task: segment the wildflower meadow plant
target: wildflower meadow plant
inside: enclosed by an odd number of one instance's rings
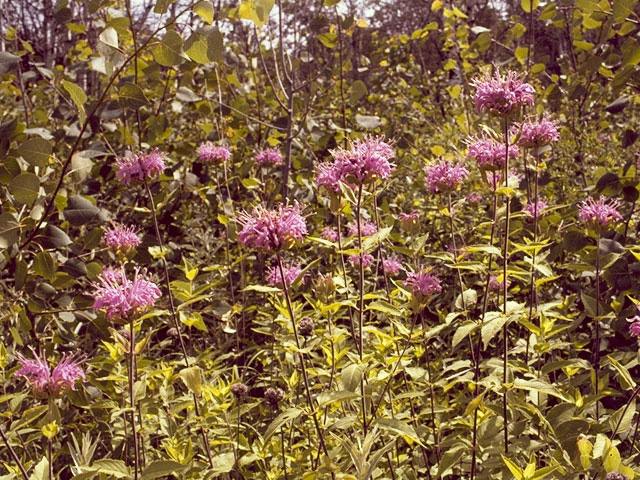
[[[251,213],[243,213],[238,216],[238,222],[242,227],[237,237],[244,247],[262,250],[269,253],[276,253],[291,248],[296,242],[300,242],[307,234],[307,227],[305,219],[302,215],[300,207],[296,204],[292,206],[280,206],[275,209],[268,209],[263,206],[255,206]]]
[[[257,152],[254,158],[256,163],[261,166],[274,166],[282,164],[283,160],[282,155],[278,148],[273,147],[261,150]]]
[[[486,111],[498,116],[507,116],[524,106],[533,104],[535,91],[531,85],[523,81],[520,75],[513,71],[509,71],[503,75],[496,68],[496,72],[492,75],[488,73],[481,77],[473,81],[473,86],[477,89],[473,97],[477,109],[481,112]]]
[[[287,287],[291,287],[295,280],[301,275],[302,271],[300,264],[296,264],[294,265],[283,265],[284,277]],[[270,286],[281,287],[283,286],[282,275],[278,266],[272,266],[267,273],[267,281]],[[305,276],[303,275],[300,279],[300,284],[305,285]]]
[[[514,125],[512,135],[518,136],[518,146],[525,148],[537,149],[558,141],[559,137],[556,122],[552,121],[547,114],[539,121],[531,120],[519,124]]]
[[[116,176],[121,180],[123,184],[127,185],[134,181],[143,181],[152,179],[161,174],[166,167],[164,159],[166,155],[156,148],[147,153],[139,153],[126,157],[121,158],[116,161],[116,165],[117,169]]]
[[[463,166],[445,160],[441,160],[436,163],[425,168],[425,179],[428,190],[432,193],[448,193],[459,189],[463,182],[469,175],[469,171]]]
[[[79,354],[65,354],[55,366],[51,368],[44,356],[40,357],[32,348],[33,359],[29,359],[17,352],[15,353],[16,357],[20,363],[20,369],[15,372],[16,376],[26,378],[27,382],[35,395],[42,398],[46,397],[59,398],[70,390],[77,390],[77,383],[86,381],[86,376],[84,370],[80,367],[84,360],[83,356]]]
[[[579,220],[586,224],[595,230],[599,232],[606,230],[612,226],[616,222],[622,220],[622,216],[618,211],[622,203],[617,200],[611,199],[607,200],[604,196],[600,196],[599,200],[597,201],[590,197],[581,204],[579,208],[579,212],[578,216]]]
[[[198,158],[204,163],[213,164],[222,164],[228,162],[232,157],[231,149],[226,145],[221,144],[217,145],[210,141],[206,141],[198,146],[197,151]]]
[[[505,165],[507,154],[507,149],[504,143],[500,143],[487,136],[473,138],[469,141],[469,145],[467,157],[476,161],[479,168],[484,170],[493,171],[499,171],[503,169]],[[510,159],[515,159],[520,155],[520,151],[516,145],[510,145],[508,153]]]
[[[432,274],[427,269],[423,268],[416,272],[408,272],[404,285],[411,293],[413,298],[420,304],[427,302],[432,296],[434,294],[442,291],[442,287],[438,278]]]
[[[115,224],[104,232],[103,239],[105,245],[116,252],[128,253],[140,245],[141,241],[133,226],[126,226],[119,224]]]

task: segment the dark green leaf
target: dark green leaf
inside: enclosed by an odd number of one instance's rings
[[[20,57],[5,51],[6,52],[0,52],[0,75],[4,75],[14,68],[16,64],[20,61]]]
[[[85,224],[94,218],[99,213],[100,209],[91,202],[85,198],[80,196],[68,197],[68,205],[63,214],[64,218],[72,224],[77,226]]]
[[[22,173],[15,177],[11,182],[9,186],[9,190],[17,202],[28,205],[33,203],[37,199],[40,186],[40,182],[38,176],[32,173]]]

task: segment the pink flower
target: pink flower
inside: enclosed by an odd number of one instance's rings
[[[282,155],[278,149],[274,147],[262,150],[256,153],[255,160],[258,165],[279,165],[283,163]]]
[[[383,270],[385,274],[392,275],[396,275],[403,269],[402,264],[397,256],[387,257],[387,258],[383,259]]]
[[[630,335],[637,337],[640,337],[640,315],[637,315],[633,317],[626,320],[630,323],[629,328]],[[639,304],[635,306],[640,314],[640,305],[640,304]]]
[[[556,123],[550,120],[548,116],[544,116],[542,120],[538,121],[527,121],[521,124],[514,126],[513,131],[514,135],[520,132],[520,137],[517,143],[524,148],[539,148],[554,142],[558,141],[559,137]]]
[[[490,275],[489,282],[489,289],[496,291],[501,291],[504,287],[504,279],[502,278],[502,274],[499,278],[497,275]],[[509,280],[506,286],[510,286],[511,282]]]
[[[104,272],[98,279],[99,283],[94,284],[95,289],[93,311],[106,309],[106,318],[115,321],[122,321],[127,320],[133,315],[138,315],[149,309],[161,295],[160,290],[156,284],[143,278],[136,268],[134,280],[129,280],[126,276],[123,266],[117,276],[110,272],[106,276]]]
[[[604,196],[601,196],[597,203],[591,198],[589,198],[581,204],[578,217],[581,221],[593,226],[597,230],[606,229],[616,221],[623,220],[617,209],[621,206],[620,202],[616,200],[607,201]]]
[[[105,267],[102,272],[102,276],[106,279],[111,282],[117,282],[120,277],[121,273],[120,271],[109,267]]]
[[[466,198],[467,202],[471,204],[477,204],[483,201],[483,196],[480,194],[476,193],[470,193]]]
[[[479,168],[492,171],[501,169],[505,166],[506,152],[506,146],[488,137],[484,136],[473,139],[469,147],[467,157],[474,159],[477,163]],[[509,158],[512,159],[518,157],[520,153],[519,148],[515,145],[509,145]]]
[[[516,73],[510,70],[504,77],[497,69],[496,72],[492,77],[488,72],[483,77],[473,80],[472,85],[476,88],[476,92],[473,98],[479,112],[486,110],[494,114],[501,116],[506,116],[526,104],[533,104],[535,91],[531,85],[522,81],[521,77]]]
[[[21,365],[21,368],[15,372],[15,376],[21,376],[26,378],[28,383],[36,395],[40,397],[58,397],[70,390],[76,390],[75,384],[79,380],[86,381],[86,376],[80,365],[83,361],[78,354],[64,355],[58,364],[51,370],[45,358],[37,355],[33,349],[34,360],[28,359],[19,353],[15,354]]]
[[[351,142],[349,151],[341,148],[331,151],[334,160],[335,170],[334,174],[340,181],[347,182],[352,182],[358,184],[364,184],[377,179],[387,179],[395,167],[390,161],[395,155],[394,151],[390,144],[384,141],[384,137],[380,137],[368,136],[361,140],[355,140]]]
[[[467,169],[458,164],[454,164],[448,161],[440,160],[438,163],[428,166],[425,170],[426,177],[425,178],[428,190],[433,193],[444,193],[451,192],[459,188],[464,180],[468,177],[469,173]]]
[[[331,242],[336,242],[338,239],[338,232],[333,228],[328,226],[323,229],[321,233],[321,237]]]
[[[283,265],[284,277],[286,282],[286,286],[290,287],[302,272],[300,264],[295,265]],[[283,286],[281,273],[279,268],[277,265],[269,268],[267,281],[270,286],[281,287]],[[305,283],[305,276],[301,276],[300,282],[303,286]]]
[[[335,163],[323,162],[316,166],[316,182],[318,186],[326,189],[327,191],[336,193],[340,191],[340,181],[342,181],[341,174]]]
[[[547,202],[543,199],[539,198],[536,202],[530,203],[523,207],[522,211],[526,213],[530,218],[539,218],[544,215],[544,211],[548,206]]]
[[[378,231],[376,224],[368,220],[361,220],[360,224],[362,236],[365,237],[373,235]],[[348,232],[349,236],[358,236],[358,229],[357,222],[355,221],[348,224]]]
[[[419,211],[415,210],[407,214],[402,212],[398,214],[399,225],[401,229],[410,233],[416,233],[419,229]]]
[[[206,141],[197,147],[197,153],[200,160],[206,163],[217,163],[221,164],[230,160],[231,156],[231,151],[229,147],[225,145],[217,145],[210,141]]]
[[[366,253],[362,255],[355,254],[348,257],[348,261],[355,267],[359,267],[361,261],[364,268],[366,268],[373,264],[374,258],[371,254]]]
[[[140,153],[127,157],[121,158],[116,161],[116,165],[118,168],[116,175],[126,186],[133,180],[143,181],[151,179],[160,174],[166,168],[164,160],[165,154],[156,148],[148,153]]]
[[[103,241],[107,246],[115,251],[120,251],[127,252],[137,247],[141,242],[140,238],[137,235],[133,226],[126,227],[120,224],[114,224],[112,228],[105,231],[103,237]]]
[[[274,210],[269,210],[262,206],[255,206],[251,214],[244,213],[239,215],[238,221],[243,227],[238,235],[239,240],[244,247],[258,249],[273,253],[290,248],[297,241],[301,241],[307,233],[306,221],[300,212],[299,205],[292,206],[280,206]]]
[[[418,273],[408,272],[407,275],[407,279],[403,282],[404,286],[409,288],[416,299],[421,302],[429,299],[433,294],[442,290],[440,282],[437,278],[429,273],[426,269],[421,269]]]

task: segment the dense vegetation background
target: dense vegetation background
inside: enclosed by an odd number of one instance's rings
[[[0,272],[1,478],[352,479],[487,478],[634,478],[638,471],[638,345],[627,320],[638,315],[640,268],[637,156],[640,44],[637,0],[567,0],[555,2],[268,0],[221,1],[0,0]],[[500,188],[467,155],[469,143],[484,135],[503,141],[504,127],[545,114],[558,125],[559,140],[544,148],[522,148],[509,184]],[[330,192],[315,183],[318,167],[354,140],[384,135],[394,149],[391,177]],[[243,247],[237,236],[255,205],[274,207],[299,204],[309,232],[302,240],[274,252]],[[93,303],[107,267],[156,282],[161,293],[153,308],[112,319]],[[504,119],[476,109],[474,80],[496,71],[513,71],[535,88],[535,101]],[[87,377],[44,392],[21,373],[37,353],[53,366],[72,353]],[[166,170],[142,182],[123,183],[116,175],[123,159],[157,150],[165,153]],[[424,167],[439,161],[460,162],[470,173],[459,189],[435,194],[425,182]],[[617,200],[620,219],[599,229],[577,217],[585,199]],[[102,238],[115,222],[134,227],[143,242],[134,249],[113,251]],[[442,289],[422,299],[406,280],[423,269],[439,279]],[[205,141],[231,149],[228,161],[207,162],[197,149]],[[549,206],[535,223],[526,212],[537,187]],[[286,288],[277,282],[280,261],[303,269]],[[257,163],[255,153],[273,147],[281,153],[282,164]],[[403,266],[394,274],[382,264],[391,257]],[[356,259],[366,253],[374,258],[367,268]]]

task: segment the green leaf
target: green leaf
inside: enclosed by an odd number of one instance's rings
[[[271,437],[275,433],[285,424],[289,421],[296,418],[302,414],[302,410],[297,408],[289,408],[276,417],[267,428],[267,429],[264,435],[264,442],[266,443]]]
[[[320,407],[335,403],[341,402],[345,400],[350,400],[359,397],[359,393],[343,390],[341,391],[335,391],[323,392],[317,396],[317,400]]]
[[[53,257],[49,253],[45,251],[41,251],[36,255],[34,260],[33,267],[34,271],[39,275],[50,281],[57,271],[57,263]]]
[[[32,166],[36,166],[43,167],[47,165],[50,156],[52,152],[52,146],[48,141],[41,137],[37,137],[28,140],[21,144],[17,151],[20,156]]]
[[[168,30],[160,43],[152,48],[152,53],[156,62],[160,65],[170,67],[180,65],[186,60],[182,55],[182,38],[178,33],[172,30]]]
[[[64,218],[69,221],[72,225],[79,226],[87,223],[97,216],[100,211],[100,209],[87,199],[81,196],[73,196],[68,198],[67,208],[63,212]]]
[[[93,463],[92,468],[96,469],[97,472],[106,474],[114,476],[117,478],[131,478],[131,471],[125,464],[122,460],[117,460],[103,459],[97,461]]]
[[[16,64],[20,61],[20,57],[5,51],[6,52],[0,52],[0,76],[4,75],[13,69]]]
[[[492,319],[482,325],[481,334],[484,347],[486,349],[491,341],[508,321],[508,317],[502,314],[498,314]]]
[[[626,433],[630,430],[636,409],[635,408],[636,404],[635,399],[628,405],[630,406],[624,405],[609,417],[608,422],[611,431],[616,431],[616,434],[624,438]]]
[[[131,82],[127,82],[119,89],[119,103],[122,107],[134,109],[138,109],[149,104],[149,102],[141,88],[136,84]]]
[[[63,87],[69,94],[72,100],[78,109],[79,115],[82,121],[86,116],[84,105],[87,100],[87,96],[83,89],[74,83],[64,80],[62,82]]]
[[[157,0],[155,3],[154,9],[154,13],[159,14],[163,14],[167,12],[169,5],[170,5],[176,1],[174,0]]]
[[[505,456],[506,455],[501,454],[503,461],[508,468],[515,477],[518,480],[523,480],[524,478],[523,472],[521,468]]]
[[[634,10],[638,0],[613,0],[613,16],[614,22],[621,22],[625,20],[628,16],[635,17]]]
[[[466,289],[463,293],[458,295],[455,302],[456,309],[465,309],[469,310],[474,308],[476,303],[477,303],[478,295],[476,291],[472,289]]]
[[[72,156],[71,163],[71,169],[69,173],[75,182],[80,183],[87,179],[91,173],[91,170],[93,166],[93,162],[90,158],[83,156],[84,152],[77,152]]]
[[[42,245],[47,248],[58,248],[63,247],[69,245],[73,243],[67,234],[57,226],[49,224],[45,227],[43,235],[40,237]]]
[[[330,7],[340,3],[341,0],[324,0],[323,5],[325,7]]]
[[[203,0],[194,5],[193,10],[197,15],[201,17],[204,21],[211,25],[214,19],[214,10],[213,5],[208,0]]]
[[[196,396],[200,396],[202,392],[202,382],[201,371],[198,366],[193,366],[184,369],[180,371],[179,375],[185,384]]]
[[[151,480],[163,477],[185,469],[187,466],[174,461],[166,460],[160,460],[149,463],[142,472],[142,480]]]
[[[356,123],[363,128],[368,129],[374,129],[379,127],[383,124],[379,116],[373,116],[363,115],[357,114],[355,117]]]
[[[392,230],[392,227],[386,227],[381,229],[374,234],[368,237],[364,238],[362,243],[362,247],[365,252],[369,251],[376,247],[383,241],[387,238]]]
[[[611,365],[619,374],[618,378],[620,382],[621,386],[624,390],[628,390],[632,389],[636,387],[636,383],[633,379],[627,368],[621,364],[610,355],[605,358],[607,358]]]
[[[32,173],[22,173],[13,178],[9,185],[9,190],[17,202],[27,205],[31,204],[37,199],[40,186],[39,177]]]
[[[185,52],[191,60],[201,64],[208,64],[214,62],[222,62],[224,49],[223,42],[223,37],[219,30],[213,27],[206,27],[195,31],[186,41],[184,45]]]
[[[364,82],[360,80],[356,80],[350,87],[350,102],[352,105],[356,104],[359,100],[367,94],[367,88]]]
[[[619,452],[616,446],[611,446],[607,452],[605,452],[605,456],[603,464],[606,472],[609,473],[617,470],[621,462],[621,457]]]
[[[40,461],[35,467],[28,480],[48,480],[49,476],[49,462],[45,456]]]
[[[99,36],[99,40],[103,43],[115,49],[118,49],[118,34],[115,28],[111,26],[109,26],[102,31]]]
[[[572,403],[571,400],[561,393],[553,386],[547,383],[542,380],[530,380],[516,379],[513,385],[513,388],[520,389],[542,393],[553,396],[562,400],[568,403]]]
[[[396,307],[389,303],[383,300],[379,300],[381,301],[377,301],[369,303],[365,309],[366,310],[370,310],[379,311],[387,314],[393,316],[402,316],[402,311]]]
[[[341,381],[344,389],[353,392],[355,392],[359,387],[364,375],[363,369],[360,365],[356,364],[352,364],[343,369],[341,375]]]
[[[275,0],[243,0],[241,4],[238,8],[238,14],[240,18],[251,20],[259,27],[264,26],[275,3]]]
[[[7,212],[0,213],[0,247],[5,249],[12,245],[18,241],[20,229],[17,221],[11,213]]]
[[[271,293],[280,292],[281,288],[258,285],[250,285],[241,290],[243,291],[254,291],[264,293]]]
[[[478,324],[472,321],[468,321],[459,327],[454,334],[452,342],[452,348],[454,348],[465,338],[478,327]]]
[[[320,41],[325,47],[333,49],[336,46],[338,38],[337,34],[333,32],[326,32],[321,34],[320,34],[316,37],[318,41]]]
[[[416,432],[413,426],[407,424],[398,419],[390,418],[378,418],[375,423],[382,429],[394,433],[419,444],[423,445]]]
[[[537,8],[539,4],[539,0],[521,0],[521,6],[524,11],[524,12],[529,13]]]

